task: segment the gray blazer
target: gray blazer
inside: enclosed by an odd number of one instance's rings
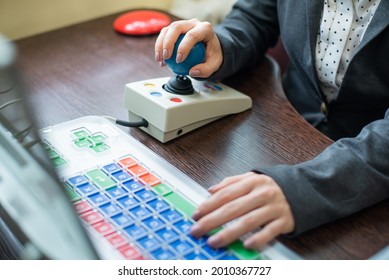
[[[328,136],[337,141],[312,160],[291,166],[287,165],[257,167],[255,171],[270,175],[282,188],[291,206],[296,225],[293,236],[323,224],[348,215],[385,199],[389,198],[389,30],[389,1],[381,1],[376,13],[367,30],[356,54],[350,63],[336,100],[327,105],[328,111],[325,116],[320,110],[321,103],[326,102],[320,89],[314,64],[315,46],[324,0],[242,0],[237,2],[229,16],[219,25],[214,27],[223,48],[224,60],[220,69],[209,78],[214,79],[221,79],[247,67],[254,66],[262,59],[268,48],[274,45],[280,34],[291,62],[284,79],[284,89],[292,105],[312,124],[321,128]]]

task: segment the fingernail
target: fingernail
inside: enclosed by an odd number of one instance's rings
[[[208,188],[208,192],[212,192],[215,186],[212,186]]]
[[[176,63],[181,63],[182,61],[183,56],[182,55],[181,53],[178,53],[176,57]]]
[[[157,50],[157,52],[155,52],[155,61],[157,61],[157,62],[161,60],[160,58],[160,54]]]
[[[213,236],[209,237],[207,241],[208,245],[209,245],[214,248],[218,248],[222,246],[220,246],[221,240],[218,236],[212,235]]]
[[[200,75],[200,71],[198,70],[194,70],[190,72],[190,76],[195,77],[199,76]]]
[[[196,210],[192,215],[192,219],[197,220],[199,219],[201,215],[200,212],[201,211]]]
[[[164,61],[160,61],[160,67],[164,67],[166,64],[165,65]]]
[[[249,249],[253,248],[254,244],[253,240],[249,238],[245,240],[243,244],[244,246],[245,247]]]
[[[169,53],[167,49],[163,49],[163,59],[168,59],[169,55]]]
[[[196,237],[199,236],[199,235],[201,231],[201,227],[197,224],[193,225],[190,231],[190,234]]]

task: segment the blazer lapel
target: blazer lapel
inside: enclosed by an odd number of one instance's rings
[[[360,44],[358,50],[360,50],[361,49],[373,39],[389,25],[389,18],[388,14],[389,8],[389,1],[385,0],[381,0],[381,1],[378,7],[372,20],[369,24],[361,43]]]
[[[324,4],[324,0],[320,1],[321,0],[306,0],[307,17],[307,21],[309,44],[309,52],[304,54],[304,61],[306,62],[306,66],[309,71],[308,74],[313,82],[317,90],[317,92],[321,92],[318,86],[318,80],[316,72],[315,63],[315,51],[317,38],[317,34],[320,26],[320,19]]]

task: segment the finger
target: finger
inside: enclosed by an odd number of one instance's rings
[[[242,177],[242,180],[239,180],[227,186],[215,193],[202,203],[198,207],[192,217],[193,219],[197,220],[215,210],[229,202],[233,200],[250,192],[255,186],[255,180],[250,180],[251,175],[247,177]]]
[[[156,40],[155,45],[155,59],[158,63],[159,62],[163,61],[162,57],[163,47],[163,42],[165,38],[166,32],[167,34],[168,27],[164,27],[160,32]]]
[[[170,58],[174,48],[175,43],[176,43],[179,36],[180,35],[185,33],[192,29],[199,21],[195,19],[191,20],[186,20],[176,21],[170,24],[164,37],[163,43],[162,46],[163,51],[162,52],[163,59],[168,59]],[[192,48],[194,44],[192,46],[188,46],[190,47],[188,51]]]
[[[283,233],[284,221],[281,219],[275,219],[264,226],[262,229],[255,233],[244,241],[244,246],[249,249],[260,249],[262,248],[276,237],[281,234]]]
[[[223,179],[220,183],[214,185],[207,190],[212,194],[224,188],[245,178],[254,174],[253,172],[249,172],[247,173],[246,173],[234,176],[227,177]]]

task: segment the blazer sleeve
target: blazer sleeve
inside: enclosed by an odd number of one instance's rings
[[[240,0],[234,5],[230,14],[225,18],[221,24],[215,26],[215,31],[221,44],[223,53],[223,63],[219,69],[207,79],[214,80],[223,79],[245,68],[255,67],[264,56],[268,48],[273,46],[277,43],[279,35],[279,25],[277,15],[277,1],[271,0],[258,0],[254,1],[246,0]]]
[[[290,204],[295,221],[295,230],[290,236],[294,236],[325,223],[344,217],[385,199],[389,198],[389,108],[384,118],[373,122],[368,125],[354,138],[344,138],[335,142],[313,159],[296,165],[282,165],[258,168],[255,172],[266,174],[273,178],[282,189]]]

